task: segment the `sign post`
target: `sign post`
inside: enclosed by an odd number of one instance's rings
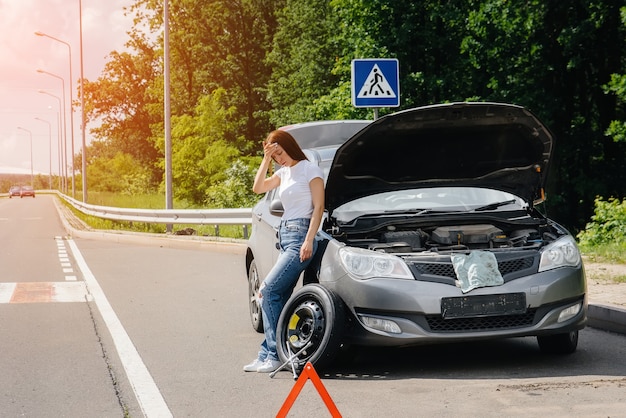
[[[384,107],[398,107],[400,103],[399,74],[399,63],[397,59],[354,59],[352,63],[351,79],[352,101],[353,106],[358,107],[370,107],[375,109],[375,118],[377,118],[377,108]]]

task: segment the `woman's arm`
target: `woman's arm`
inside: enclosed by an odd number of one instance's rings
[[[312,257],[314,248],[313,243],[317,232],[320,226],[324,210],[324,184],[322,178],[316,177],[310,181],[309,185],[310,185],[313,206],[313,210],[308,231],[300,251],[300,260],[304,261]]]
[[[264,143],[264,156],[260,166],[256,173],[252,190],[254,193],[261,194],[278,187],[280,183],[280,179],[278,176],[274,175],[267,177],[267,173],[272,162],[272,156],[276,149],[275,145]]]

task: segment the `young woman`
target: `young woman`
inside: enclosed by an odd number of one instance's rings
[[[277,369],[280,365],[276,349],[276,328],[280,313],[291,294],[300,275],[308,265],[317,247],[315,236],[319,228],[324,208],[324,193],[323,172],[319,167],[308,160],[294,138],[286,131],[277,130],[270,133],[264,143],[264,157],[256,174],[253,189],[254,193],[264,193],[277,187],[284,209],[279,232],[280,254],[274,266],[260,286],[260,296],[265,338],[256,359],[244,367],[244,371],[252,371],[268,373]],[[267,172],[273,160],[282,167],[268,178]]]

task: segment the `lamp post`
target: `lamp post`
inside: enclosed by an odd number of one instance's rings
[[[68,47],[69,59],[69,80],[70,102],[70,115],[71,147],[71,152],[72,158],[71,162],[72,172],[72,197],[75,197],[75,181],[74,158],[74,136],[73,105],[72,96],[73,98],[72,81],[72,57],[71,48],[70,44],[64,41],[50,35],[38,31],[34,34],[38,36],[46,37],[53,40],[63,44]],[[82,74],[81,76],[81,92],[82,90]],[[84,143],[83,145],[83,160],[84,158]],[[84,179],[84,172],[83,177]]]
[[[22,130],[28,133],[30,137],[30,159],[31,179],[31,187],[35,188],[34,187],[34,183],[33,166],[33,152],[32,137],[32,133],[30,130],[20,127],[16,129]]]
[[[63,149],[61,142],[61,129],[62,131],[61,118],[60,113],[59,114],[59,141],[58,145],[59,163],[59,177],[62,181],[61,184],[60,189],[63,193],[67,194],[67,175],[66,152],[64,156]],[[38,90],[39,93],[48,95],[55,98],[59,104],[59,113],[62,108],[61,102],[61,98],[55,95],[44,90]],[[64,139],[65,149],[67,149],[67,133],[68,132],[64,131]],[[65,167],[65,170],[62,168]]]
[[[79,36],[80,58],[80,72],[81,86],[80,90],[81,94],[80,100],[81,106],[81,114],[82,156],[82,200],[85,204],[87,201],[87,185],[86,148],[86,121],[85,114],[84,91],[84,66],[83,43],[82,5],[82,0],[79,0]]]
[[[66,123],[66,102],[65,95],[64,80],[62,77],[44,70],[38,69],[37,70],[38,73],[46,74],[61,80],[62,82],[63,94],[63,98],[64,130],[67,134]],[[74,154],[74,150],[73,143],[72,141],[71,157],[70,161],[72,184],[72,197],[75,197],[74,166],[73,160]],[[65,170],[67,179],[67,140],[65,144],[64,154],[66,163]],[[64,191],[67,193],[67,190]]]
[[[45,123],[48,125],[49,131],[49,190],[52,190],[52,144],[51,127],[51,123],[48,121],[38,117],[35,117],[35,119]]]

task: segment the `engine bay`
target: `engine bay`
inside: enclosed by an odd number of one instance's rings
[[[400,228],[389,224],[380,230],[365,234],[343,234],[334,237],[348,245],[381,252],[392,253],[411,253],[429,251],[465,251],[482,249],[531,248],[538,248],[557,238],[557,233],[548,226],[544,225],[531,227],[527,226],[511,225],[508,228],[485,223],[486,224],[455,225],[409,228],[404,225]]]

